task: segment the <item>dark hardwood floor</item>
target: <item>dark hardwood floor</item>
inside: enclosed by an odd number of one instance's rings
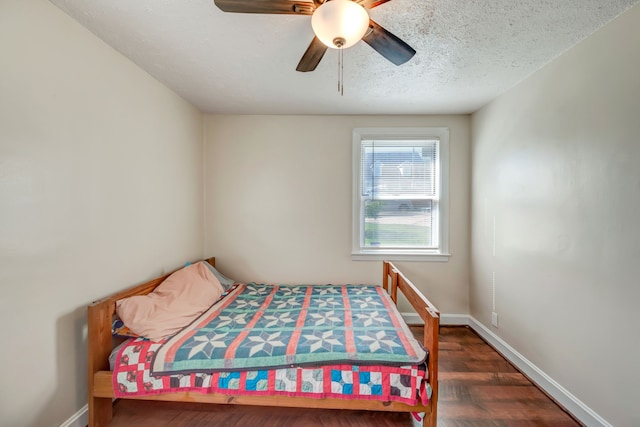
[[[439,365],[440,387],[438,427],[579,427],[579,423],[574,420],[470,329],[465,327],[442,327],[440,334],[440,360]],[[201,427],[210,426],[275,427],[284,426],[365,427],[370,426],[411,427],[410,415],[405,413],[257,407],[231,405],[179,404],[175,403],[120,400],[114,405],[114,417],[111,427]],[[420,338],[423,329],[414,326],[414,333]]]

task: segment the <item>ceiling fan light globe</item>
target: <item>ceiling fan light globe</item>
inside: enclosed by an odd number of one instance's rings
[[[350,0],[331,0],[324,3],[316,9],[312,16],[312,27],[315,34],[322,43],[329,47],[334,49],[351,47],[360,40],[365,34],[369,25],[369,17],[367,11],[360,5]],[[333,40],[344,40],[342,46],[337,46]]]

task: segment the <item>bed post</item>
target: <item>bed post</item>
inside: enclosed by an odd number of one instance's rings
[[[94,377],[96,372],[105,370],[109,370],[108,358],[112,347],[111,324],[111,315],[113,308],[109,305],[114,303],[106,299],[106,301],[96,302],[88,306],[88,316],[87,320],[88,328],[88,391],[89,427],[100,427],[107,426],[111,420],[112,416],[112,398],[100,398],[94,396]]]
[[[383,261],[383,277],[382,286],[384,290],[388,293],[389,291],[388,286],[389,268],[389,264],[387,261]]]
[[[398,282],[398,274],[393,274],[391,277],[391,298],[396,305],[397,307],[398,302],[397,302]]]
[[[431,410],[426,416],[424,422],[425,427],[437,427],[437,407],[439,388],[438,370],[439,338],[439,312],[432,306],[427,307],[428,314],[425,319],[424,334],[423,342],[426,348],[430,349],[428,366],[429,376],[429,383],[432,387],[431,406]]]

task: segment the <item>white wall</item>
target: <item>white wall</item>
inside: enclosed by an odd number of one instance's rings
[[[237,280],[288,283],[381,283],[381,262],[351,261],[352,129],[358,127],[445,126],[450,127],[451,176],[450,219],[450,250],[453,255],[448,263],[398,263],[412,280],[446,313],[468,313],[469,247],[470,116],[208,116],[206,120],[205,225],[205,255],[218,257],[216,261],[221,270]]]
[[[45,0],[3,0],[0,4],[0,288],[0,318],[3,347],[0,353],[0,424],[4,426],[52,426],[61,424],[86,404],[86,304],[98,298],[153,277],[203,254],[202,178],[203,118],[196,110]]]
[[[640,6],[635,7],[504,95],[473,115],[472,260],[471,314],[487,326],[491,324],[493,271],[496,276],[496,310],[499,315],[499,328],[493,331],[611,424],[619,427],[640,425],[638,363],[640,359],[637,325],[637,304],[640,299],[640,76]],[[493,217],[496,224],[495,257],[492,248]]]

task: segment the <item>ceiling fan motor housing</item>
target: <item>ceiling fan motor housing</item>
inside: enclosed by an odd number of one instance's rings
[[[312,26],[315,34],[325,45],[331,48],[347,48],[352,46],[360,40],[365,34],[369,26],[369,17],[367,11],[360,5],[350,0],[331,0],[324,3],[316,9],[312,16]]]

